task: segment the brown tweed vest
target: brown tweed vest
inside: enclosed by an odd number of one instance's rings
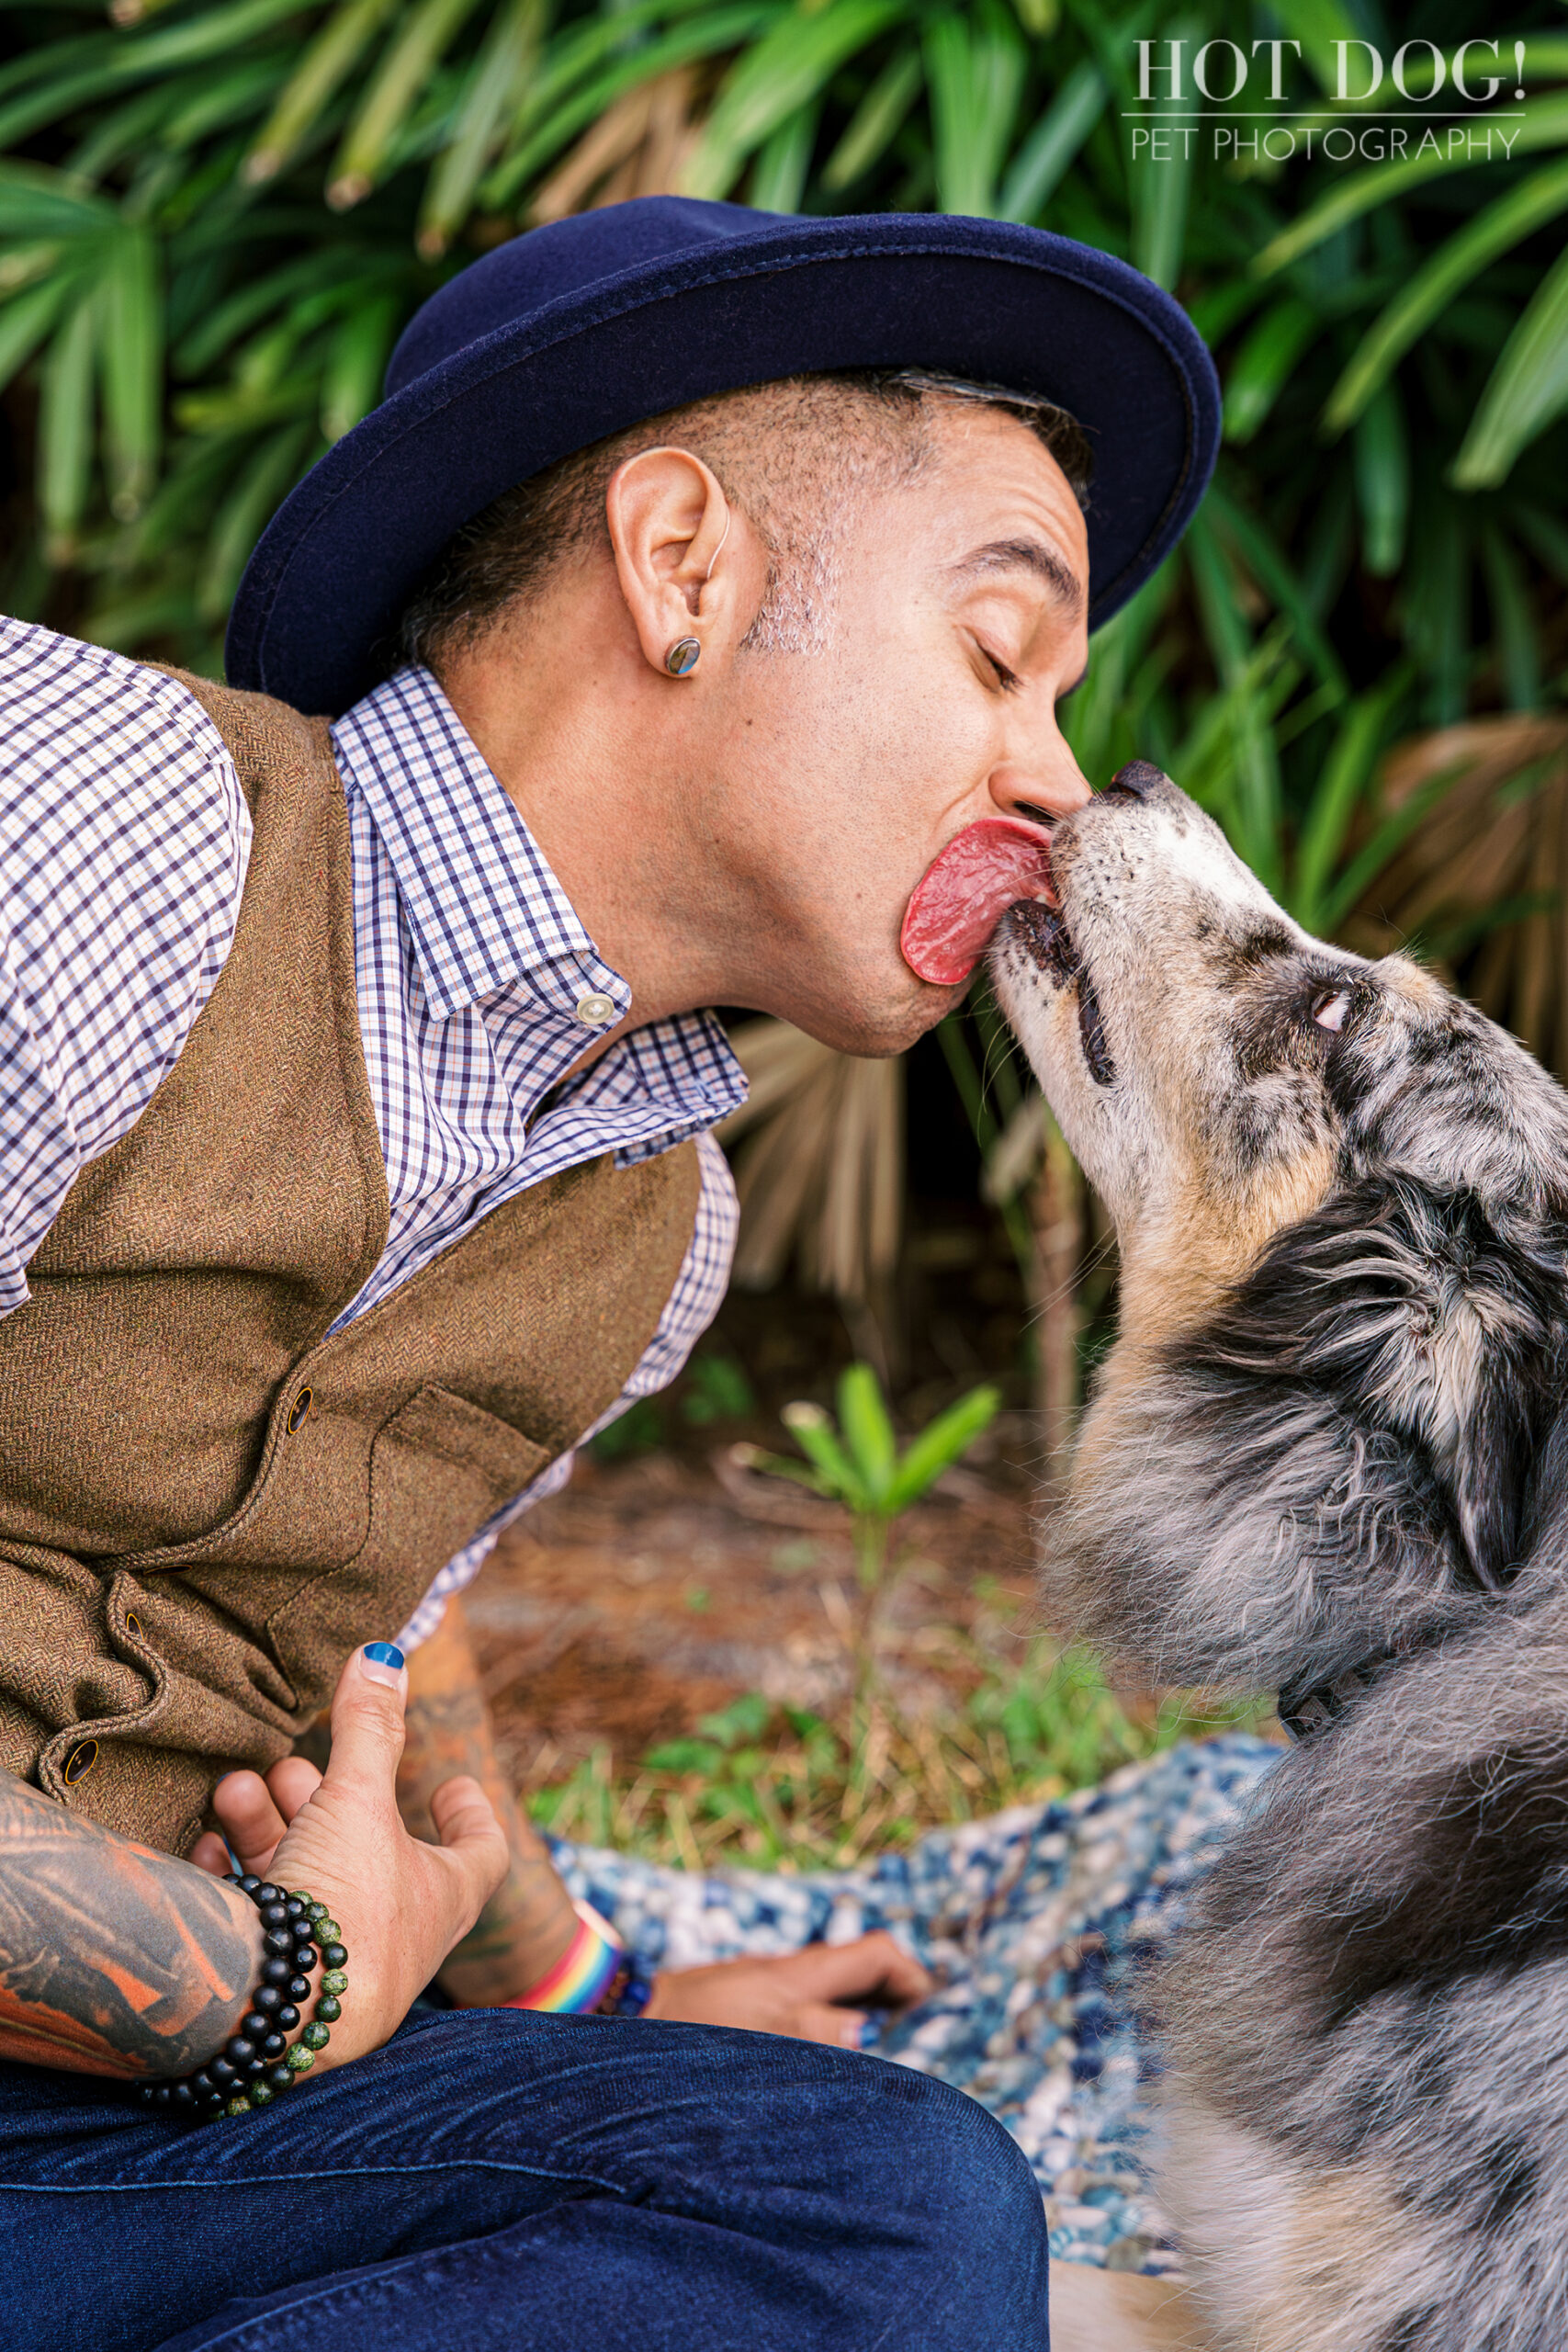
[[[230,745],[254,820],[253,850],[231,956],[178,1060],[131,1131],[81,1174],[29,1269],[30,1301],[0,1322],[0,1766],[107,1826],[170,1851],[187,1850],[222,1771],[276,1762],[325,1700],[352,1645],[397,1632],[441,1566],[613,1401],[652,1336],[693,1232],[700,1173],[690,1144],[623,1172],[605,1156],[517,1194],[400,1288],[332,1338],[327,1329],[377,1265],[389,1230],[386,1177],[357,1025],[346,809],[324,725],[265,698],[186,679]]]

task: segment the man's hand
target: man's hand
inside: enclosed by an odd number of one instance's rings
[[[351,1660],[333,1706],[332,1759],[325,1778],[302,1757],[285,1758],[265,1776],[238,1772],[220,1782],[213,1805],[244,1866],[331,1900],[350,1953],[350,1992],[326,2058],[336,2061],[378,2045],[439,1967],[443,1986],[462,2007],[514,1999],[555,1964],[576,1933],[577,1918],[542,1839],[520,1810],[500,1765],[463,1612],[454,1597],[440,1631],[417,1652],[410,1701],[408,1670],[366,1699]],[[455,1804],[468,1821],[499,1820],[502,1868],[488,1842],[485,1850],[495,1874],[459,1926],[444,1925],[438,1950],[434,1930],[396,1979],[402,2006],[376,2039],[360,2038],[370,2009],[359,1991],[365,1973],[344,1905],[356,1898],[336,1894],[344,1865],[334,1851],[319,1860],[322,1810],[361,1801],[340,1780],[344,1707],[372,1713],[369,1733],[396,1738],[389,1749],[366,1748],[368,1781],[374,1783],[377,1848],[398,1871],[449,1869],[457,1854]],[[931,1990],[928,1974],[884,1933],[837,1947],[817,1946],[784,1958],[747,1959],[658,1975],[648,2015],[690,2022],[728,2025],[857,2047],[864,2011],[840,2003],[907,2006]],[[220,1838],[200,1840],[191,1858],[218,1873],[230,1866]],[[390,1754],[398,1804],[413,1834],[384,1815],[389,1785],[378,1777]],[[418,1894],[401,1906],[405,1927],[431,1913]],[[305,1834],[315,1839],[309,1861],[300,1859]]]
[[[399,1815],[394,1784],[402,1745],[407,1669],[379,1663],[356,1649],[343,1670],[332,1706],[332,1757],[324,1777],[301,1757],[284,1758],[265,1775],[235,1771],[219,1783],[212,1806],[243,1869],[310,1893],[328,1905],[348,1951],[349,1989],[321,2065],[341,2064],[383,2044],[503,1879],[508,1860],[507,1841],[485,1792],[472,1778],[451,1778],[430,1797],[430,1815],[441,1844],[426,1844],[410,1836]],[[230,1867],[221,1838],[209,1832],[193,1849],[191,1860],[220,1875]]]
[[[572,1941],[578,1921],[544,1842],[516,1801],[500,1761],[460,1598],[449,1598],[441,1627],[416,1652],[412,1665],[407,1742],[398,1777],[402,1815],[416,1837],[430,1835],[432,1792],[455,1773],[469,1774],[481,1784],[507,1834],[511,1858],[506,1881],[440,1972],[443,1987],[459,2006],[481,2007],[515,1999],[552,1968]],[[855,2047],[862,2013],[832,2005],[877,1996],[889,2007],[921,1998],[931,1989],[927,1975],[883,1934],[849,1945],[776,1959],[745,1960],[660,1975],[649,2015],[784,2033]]]
[[[503,1883],[484,1907],[473,1928],[449,1953],[441,1971],[441,1987],[458,2007],[501,2006],[525,1995],[561,1960],[578,1932],[578,1920],[544,1841],[517,1802],[510,1778],[502,1766],[460,1596],[449,1597],[441,1624],[414,1652],[410,1662],[404,1747],[398,1772],[398,1803],[404,1823],[415,1838],[437,1842],[431,1810],[436,1791],[457,1776],[479,1781],[506,1835],[511,1860]]]
[[[838,1946],[814,1945],[783,1957],[739,1960],[658,1974],[646,2016],[767,2031],[852,2048],[858,2048],[866,2011],[855,2003],[876,2007],[905,2007],[926,1997],[933,1987],[930,1974],[883,1930]]]

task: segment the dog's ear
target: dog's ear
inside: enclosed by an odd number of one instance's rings
[[[1522,1562],[1523,1538],[1538,1456],[1549,1419],[1550,1403],[1540,1376],[1540,1363],[1517,1363],[1512,1350],[1493,1342],[1484,1351],[1474,1380],[1472,1403],[1459,1430],[1448,1477],[1458,1536],[1477,1583],[1495,1589],[1506,1584]]]
[[[1107,1383],[1086,1418],[1066,1510],[1051,1522],[1043,1574],[1045,1615],[1168,1682],[1242,1683],[1257,1690],[1319,1679],[1473,1618],[1529,1554],[1545,1568],[1551,1511],[1548,1441],[1564,1389],[1564,1243],[1562,1229],[1539,1217],[1517,1232],[1503,1230],[1472,1198],[1396,1180],[1365,1179],[1337,1189],[1313,1215],[1283,1231],[1201,1323],[1172,1338],[1155,1364]]]
[[[1519,1216],[1501,1227],[1469,1192],[1442,1193],[1402,1180],[1367,1180],[1337,1192],[1315,1214],[1282,1234],[1220,1311],[1199,1344],[1213,1363],[1275,1381],[1283,1376],[1328,1397],[1354,1430],[1392,1440],[1410,1452],[1413,1484],[1440,1499],[1450,1522],[1456,1567],[1482,1589],[1497,1589],[1519,1565],[1537,1461],[1562,1397],[1567,1257],[1562,1227],[1541,1218]]]

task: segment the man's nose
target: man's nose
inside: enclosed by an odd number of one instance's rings
[[[1091,797],[1090,788],[1064,743],[1057,758],[1038,766],[1010,763],[994,771],[989,780],[992,800],[1001,812],[1036,822],[1048,822],[1085,805]]]

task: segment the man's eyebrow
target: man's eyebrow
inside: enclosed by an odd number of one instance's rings
[[[973,576],[999,571],[1022,570],[1045,582],[1057,602],[1075,614],[1084,606],[1083,585],[1070,566],[1045,541],[1027,537],[993,541],[975,549],[951,568],[955,577]]]

